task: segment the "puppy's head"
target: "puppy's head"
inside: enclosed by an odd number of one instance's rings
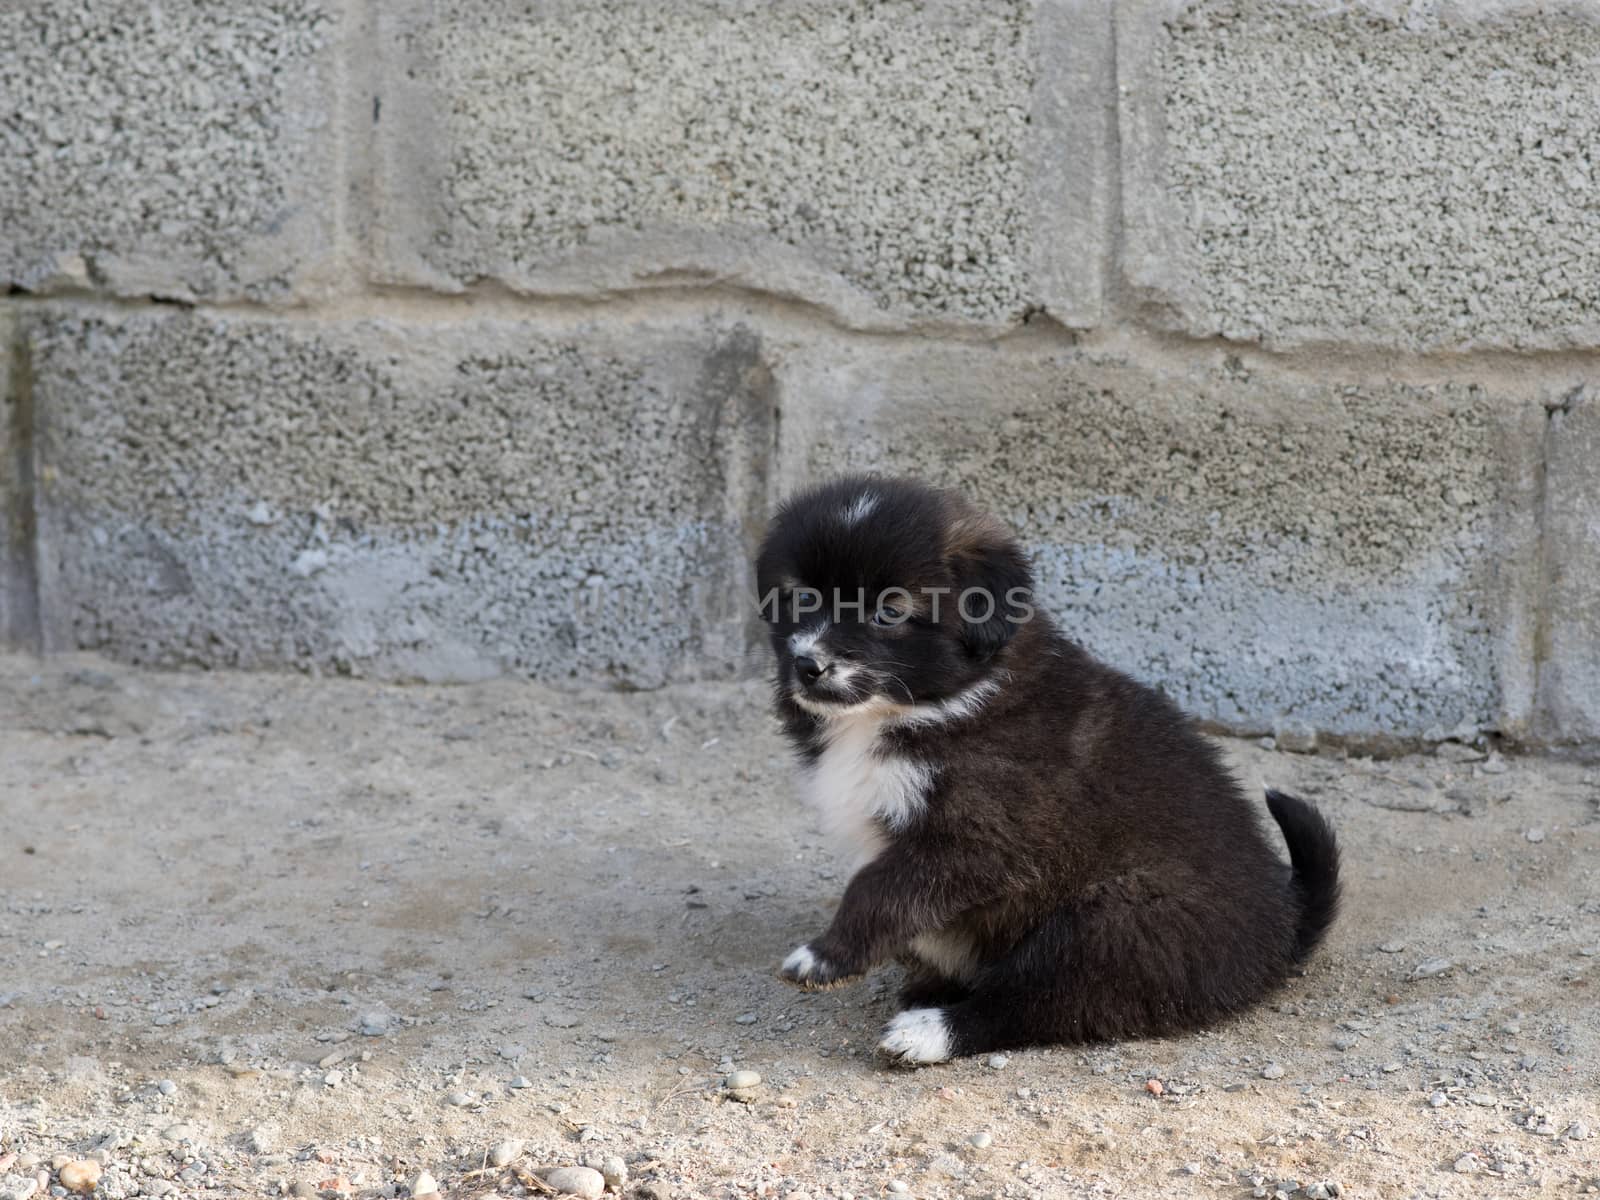
[[[854,476],[823,485],[789,499],[774,516],[756,565],[761,607],[776,653],[779,691],[810,711],[828,716],[869,704],[891,709],[951,698],[989,675],[1000,652],[1031,614],[1031,574],[1024,555],[1006,528],[957,494],[906,480]]]

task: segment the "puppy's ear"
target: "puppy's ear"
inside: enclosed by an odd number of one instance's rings
[[[949,525],[945,551],[955,583],[959,638],[974,658],[985,659],[997,652],[1015,635],[1021,618],[1031,612],[1032,571],[1018,544],[1000,522],[986,514],[970,513],[957,516]]]

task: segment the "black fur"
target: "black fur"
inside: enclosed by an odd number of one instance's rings
[[[903,1006],[940,1009],[952,1055],[1031,1044],[1151,1036],[1200,1027],[1246,1007],[1278,985],[1323,936],[1338,910],[1338,855],[1332,831],[1313,807],[1273,791],[1267,803],[1288,844],[1292,870],[1271,850],[1253,806],[1221,763],[1218,752],[1163,695],[1096,661],[1014,593],[1031,585],[1030,568],[1012,536],[957,495],[903,480],[853,477],[820,487],[786,502],[772,522],[756,569],[777,657],[776,708],[812,779],[825,779],[823,754],[839,754],[843,730],[870,728],[870,763],[885,779],[921,779],[920,802],[876,816],[869,861],[853,876],[829,929],[790,959],[785,977],[804,986],[834,986],[898,956],[911,968]],[[896,623],[889,609],[872,619],[881,592],[971,588],[993,592],[998,611],[970,621],[949,602]],[[797,613],[791,592],[797,586],[852,604],[862,591],[865,607],[836,613]],[[797,670],[790,638],[814,642],[822,675],[808,686]],[[968,710],[931,721],[939,702],[971,693],[976,684],[993,690]],[[912,943],[928,934],[965,954],[914,953]]]
[[[1302,908],[1297,930],[1296,958],[1307,958],[1321,941],[1337,915],[1339,854],[1333,830],[1321,814],[1303,801],[1269,788],[1266,793],[1268,809],[1283,833],[1290,855],[1294,883]]]

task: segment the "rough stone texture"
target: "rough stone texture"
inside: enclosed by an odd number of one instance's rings
[[[532,6],[517,0],[412,0],[382,9],[385,60],[376,236],[382,278],[449,288],[488,276],[520,289],[557,292],[732,282],[829,306],[850,321],[868,324],[916,318],[1010,322],[1038,303],[1074,322],[1098,315],[1104,165],[1106,10],[1086,0],[1044,5],[1038,26],[1056,65],[1035,97],[1034,5],[1021,0],[840,0],[783,6],[744,0],[686,0],[665,10],[656,0],[569,0]],[[1036,200],[1051,206],[1036,235],[1029,214]],[[1036,103],[1049,128],[1029,126]]]
[[[0,7],[0,219],[0,279],[32,291],[83,288],[172,297],[281,299],[299,287],[315,287],[334,249],[336,204],[333,96],[338,27],[335,8],[315,0],[154,4],[81,0],[20,0]]]
[[[1026,158],[1031,165],[1033,189],[1030,217],[1034,250],[1029,297],[1036,307],[1067,326],[1093,328],[1103,321],[1105,281],[1111,274],[1113,247],[1116,116],[1114,106],[1106,101],[1115,92],[1113,30],[1110,8],[1101,0],[1040,0],[1034,7],[1032,34],[1038,58]]]
[[[174,314],[116,320],[57,311],[32,318],[31,348],[40,430],[43,585],[53,645],[100,649],[134,661],[166,664],[315,666],[383,676],[457,679],[508,672],[652,686],[689,667],[699,678],[731,672],[750,623],[746,561],[765,500],[764,468],[772,432],[771,385],[755,337],[739,329],[630,327],[605,336],[486,318],[465,324],[311,323]]]
[[[1268,373],[1234,358],[1164,372],[1133,366],[1114,357],[973,348],[856,355],[836,345],[780,372],[783,489],[848,468],[912,473],[960,486],[1013,524],[1033,551],[1044,606],[1101,657],[1163,687],[1189,710],[1238,729],[1266,731],[1276,719],[1302,720],[1334,733],[1415,736],[1468,723],[1524,732],[1531,708],[1529,588],[1537,557],[1533,525],[1543,409],[1470,386],[1346,385]]]
[[[0,4],[0,283],[37,293],[0,306],[0,640],[50,650],[86,645],[145,662],[314,667],[445,680],[506,672],[641,684],[728,672],[751,634],[741,582],[765,506],[783,373],[782,473],[787,484],[839,465],[881,464],[963,482],[1016,518],[1038,552],[1047,592],[1094,648],[1235,728],[1402,735],[1478,723],[1549,742],[1600,744],[1594,392],[1576,392],[1600,339],[1600,11],[1581,0],[669,0],[171,0]],[[1228,362],[1169,332],[1263,343]],[[188,315],[147,298],[197,302]]]
[[[1128,253],[1125,276],[1134,296],[1188,332],[1284,345],[1331,340],[1417,348],[1600,346],[1600,11],[1594,5],[1303,3],[1292,0],[1207,0],[1192,4],[1123,0],[1118,33]]]
[[[1538,711],[1535,730],[1543,740],[1600,746],[1600,393],[1592,383],[1554,399],[1550,420],[1544,513],[1544,617],[1538,644]]]

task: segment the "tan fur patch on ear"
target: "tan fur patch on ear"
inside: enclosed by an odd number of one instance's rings
[[[1009,531],[1003,523],[989,514],[972,510],[953,516],[946,527],[945,554],[951,558],[967,557],[984,550],[1009,545],[1012,539]]]

